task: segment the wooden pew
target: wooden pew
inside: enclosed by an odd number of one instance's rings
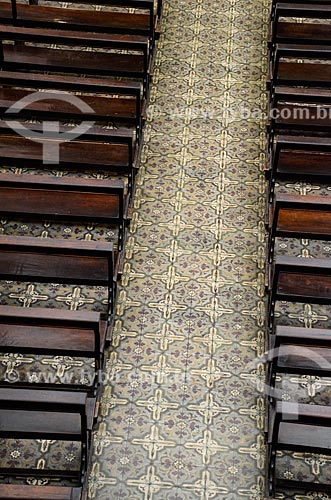
[[[17,27],[0,25],[1,53],[1,66],[2,70],[15,71],[19,70],[30,71],[53,72],[95,76],[104,76],[131,77],[142,83],[146,94],[148,89],[151,70],[151,60],[149,50],[149,38],[141,36],[82,32],[69,32],[63,29],[59,30],[50,29]],[[81,50],[81,46],[93,49],[101,48],[107,50],[107,52]],[[65,48],[53,48],[55,44],[67,47]],[[70,50],[69,47],[77,48],[80,50]],[[55,9],[62,11],[67,11],[67,9]],[[35,44],[44,44],[39,47]],[[15,43],[2,43],[6,41]],[[26,41],[31,45],[25,45]]]
[[[19,115],[27,119],[67,120],[93,120],[106,123],[110,122],[120,126],[127,125],[135,128],[135,137],[130,129],[123,129],[114,131],[98,128],[97,135],[90,130],[89,138],[85,132],[83,138],[99,142],[95,145],[87,144],[77,146],[85,150],[82,161],[77,162],[77,153],[64,160],[63,165],[67,167],[73,166],[79,168],[83,167],[120,169],[118,173],[128,175],[129,190],[132,191],[136,169],[139,165],[139,161],[141,152],[143,103],[141,93],[142,86],[139,82],[125,81],[118,81],[113,78],[79,78],[72,75],[48,75],[20,72],[0,71],[0,111],[4,113],[11,107],[11,114],[6,113],[7,121],[11,118],[17,120],[17,101],[32,93],[31,89],[40,90],[51,90],[48,100],[46,92],[42,94],[43,100],[33,103],[21,110]],[[18,161],[17,154],[21,148],[28,163],[31,152],[33,162],[40,160],[40,145],[27,142],[19,138],[14,139],[10,137],[1,149],[6,153],[4,160],[13,162]],[[68,102],[61,100],[61,94],[54,94],[54,90],[79,93],[79,99],[92,109],[94,113],[84,112]],[[63,149],[67,150],[76,146],[62,144]],[[21,163],[24,160],[20,154]],[[12,148],[13,141],[17,141]],[[97,95],[91,96],[91,92]]]
[[[24,485],[4,484],[0,484],[0,499],[3,500],[82,500],[81,494],[82,494],[81,488],[77,488],[57,486],[38,486],[23,484]]]
[[[81,459],[80,470],[42,469],[27,469],[20,467],[0,467],[0,474],[4,476],[47,477],[56,477],[77,479],[83,486],[85,479],[90,451],[91,433],[88,429],[87,422],[87,394],[82,392],[69,392],[38,390],[31,390],[15,388],[0,388],[0,438],[5,439],[42,439],[75,442],[81,443]]]
[[[103,366],[105,343],[107,335],[107,324],[100,317],[100,313],[85,311],[71,311],[42,308],[25,308],[5,306],[0,306],[0,352],[11,353],[56,356],[67,356],[88,358],[94,360],[94,375],[89,384],[67,383],[58,383],[47,380],[41,380],[35,383],[22,380],[11,382],[1,381],[0,385],[20,387],[42,389],[48,388],[56,390],[86,391],[89,395],[89,402],[91,407],[92,417],[88,420],[92,422],[97,409],[95,400],[99,398],[100,382],[100,372]],[[88,428],[93,428],[91,423]]]
[[[162,15],[162,0],[93,0],[74,0],[69,3],[74,4],[86,4],[90,8],[98,5],[102,6],[103,5],[108,7],[112,6],[117,7],[134,8],[141,12],[148,11],[150,22],[150,32],[152,36],[154,27],[155,32],[159,29],[158,24],[160,22]],[[17,17],[16,0],[12,0],[12,5],[13,17]],[[29,5],[38,5],[39,1],[37,0],[29,0]],[[44,0],[45,3],[50,0]]]
[[[331,60],[331,46],[323,45],[309,45],[287,44],[276,44],[273,60],[270,65],[270,74],[269,79],[272,86],[276,85],[316,87],[330,86],[331,74],[331,65],[329,64]]]
[[[14,98],[20,98],[19,94],[10,97],[4,90],[8,89],[29,89],[35,91],[42,90],[61,91],[79,93],[79,97],[94,110],[93,114],[78,110],[73,106],[68,110],[68,106],[61,109],[60,103],[54,99],[51,105],[44,109],[40,106],[34,108],[32,104],[26,112],[29,119],[35,112],[37,116],[51,118],[68,118],[68,112],[71,119],[81,120],[86,119],[113,122],[120,125],[124,123],[130,124],[135,127],[138,142],[141,135],[143,108],[144,104],[141,97],[142,93],[142,85],[137,82],[126,80],[119,81],[112,78],[95,78],[79,77],[71,75],[49,75],[34,73],[2,71],[0,73],[0,88],[4,101],[1,105],[1,109],[4,113],[9,107],[14,105]],[[94,94],[92,99],[87,94]]]
[[[113,313],[116,294],[116,283],[117,271],[114,264],[118,253],[114,251],[111,243],[91,241],[80,241],[53,239],[44,239],[29,237],[4,236],[0,235],[0,279],[27,282],[52,283],[98,286],[107,288],[107,311],[101,316],[109,322],[109,315]]]
[[[271,46],[277,43],[313,44],[328,45],[331,43],[331,37],[329,25],[326,23],[295,22],[291,18],[298,18],[328,20],[331,18],[331,5],[326,2],[322,4],[310,3],[296,3],[291,2],[287,3],[277,2],[274,9],[271,26]]]
[[[89,9],[71,8],[65,9],[57,7],[45,5],[38,5],[38,1],[32,1],[29,5],[19,4],[14,0],[10,2],[0,2],[0,21],[3,23],[10,23],[15,22],[16,25],[39,27],[56,28],[60,24],[62,29],[66,29],[71,31],[78,30],[88,30],[96,32],[133,34],[153,37],[154,33],[154,4],[153,0],[110,0],[106,2],[105,0],[96,0],[79,2],[75,0],[70,3],[87,4],[92,6],[99,5],[104,5],[118,7],[134,7],[138,12],[134,13],[110,11],[97,11]]]
[[[280,479],[276,477],[276,454],[278,450],[291,451],[302,453],[309,453],[327,455],[331,455],[331,434],[330,430],[331,420],[331,408],[326,406],[277,402],[275,408],[271,410],[271,415],[268,434],[268,467],[267,496],[274,497],[277,488],[293,488],[306,491],[319,491],[330,492],[330,484],[323,483],[309,482],[287,479]]]
[[[121,251],[123,247],[125,224],[127,216],[127,199],[123,182],[94,179],[29,175],[0,174],[0,214],[10,219],[39,220],[50,219],[54,220],[78,222],[86,221],[101,222],[118,225],[118,237],[113,246],[117,251]]]
[[[274,387],[277,373],[308,375],[319,377],[331,377],[331,330],[325,329],[294,327],[277,325],[273,335],[269,336],[269,351],[271,355],[268,364],[268,386]]]
[[[282,132],[301,135],[306,134],[310,136],[317,134],[329,134],[331,130],[331,91],[326,89],[314,88],[299,88],[280,86],[276,86],[271,95],[269,113],[269,122],[268,129],[270,134],[271,142],[275,133]]]
[[[135,171],[127,163],[125,149],[121,144],[114,143],[115,145],[95,141],[91,142],[74,140],[70,142],[64,142],[60,144],[59,163],[54,164],[44,163],[43,148],[43,144],[31,140],[27,138],[12,134],[0,134],[0,161],[7,166],[35,167],[42,168],[52,166],[56,168],[60,168],[96,170],[115,172],[128,176],[128,183],[127,187],[128,193],[127,206],[132,195]],[[44,144],[49,142],[53,139],[46,139]],[[113,154],[117,152],[116,156]]]
[[[269,213],[269,247],[268,252],[269,258],[269,262],[272,262],[274,251],[275,240],[277,237],[327,240],[331,240],[331,199],[320,196],[310,195],[306,196],[287,194],[277,194],[274,199],[272,207]]]
[[[327,137],[296,136],[277,134],[272,142],[270,156],[267,166],[266,173],[270,180],[270,203],[273,199],[274,187],[276,180],[281,179],[302,179],[313,180],[319,182],[329,182],[331,179],[331,139]]]
[[[18,137],[10,127],[10,122],[20,119],[59,121],[61,133],[71,131],[70,127],[60,124],[69,120],[76,121],[78,125],[83,120],[118,124],[121,128],[124,124],[133,128],[106,129],[96,125],[73,141],[61,144],[60,167],[71,168],[81,170],[90,168],[114,172],[128,178],[128,192],[132,193],[135,175],[140,163],[142,140],[141,85],[124,81],[118,82],[111,79],[78,78],[70,76],[46,75],[0,71],[0,110],[5,114],[6,122],[0,120],[1,160],[8,165],[37,165],[42,168],[42,144],[24,139],[21,135],[27,136],[26,128],[43,132],[47,124],[39,125],[35,123],[15,125],[15,130],[21,129]],[[95,113],[82,112],[72,104],[61,99],[61,95],[53,92],[80,92],[79,99],[92,108]],[[42,89],[41,100],[31,104],[17,113],[19,109],[18,100],[33,93],[33,89]],[[94,96],[85,94],[92,92],[100,93]],[[49,89],[51,93],[45,93]]]
[[[311,259],[295,257],[276,256],[272,266],[268,269],[269,275],[268,282],[269,293],[268,316],[268,324],[269,332],[272,333],[274,325],[274,312],[277,301],[282,301],[317,304],[331,304],[331,263],[330,259]]]

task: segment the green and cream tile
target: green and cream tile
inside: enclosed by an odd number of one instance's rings
[[[265,90],[269,4],[268,0],[164,0],[164,14],[145,133],[142,165],[137,185],[133,217],[127,242],[125,266],[118,301],[113,343],[109,353],[105,375],[106,380],[95,437],[92,469],[89,484],[89,499],[102,500],[262,500],[264,496],[264,399],[256,388],[256,379],[263,379],[263,370],[254,362],[264,349],[264,225],[265,185],[263,171],[266,155],[265,122],[257,115],[266,108],[267,95]],[[43,285],[2,283],[0,302],[26,306],[104,309],[104,290],[85,287],[41,286]],[[47,222],[40,225],[0,220],[0,232],[35,236],[114,240],[117,232],[101,226],[65,227]],[[42,442],[30,447],[14,441],[0,456],[6,464],[19,457],[41,468],[61,460],[65,465],[77,458],[77,449],[55,443]],[[330,459],[285,455],[280,458],[280,473],[285,476],[296,475],[309,479],[330,475]],[[327,327],[331,316],[329,309],[313,306],[280,304],[276,318],[291,324]],[[292,385],[299,384],[302,400],[331,404],[330,382],[310,378],[297,380],[284,381],[284,395],[290,394]],[[277,241],[277,251],[307,257],[331,255],[327,242],[287,241]],[[3,355],[0,359],[2,375],[7,378],[34,370],[35,358]],[[62,359],[47,360],[46,366],[60,377],[65,370],[85,367],[82,360]],[[288,183],[276,189],[306,194],[312,190],[328,195],[330,187]],[[329,500],[327,495],[278,493],[278,499]],[[239,116],[243,108],[257,112],[250,119]],[[50,172],[50,175],[69,175],[65,172]],[[38,460],[30,450],[39,452]]]
[[[121,382],[106,388],[102,420],[96,436],[98,446],[90,479],[90,498],[170,500],[263,498],[264,454],[263,427],[263,402],[254,385],[255,358],[263,346],[264,307],[263,296],[264,250],[264,189],[263,168],[265,145],[264,122],[256,120],[247,121],[227,115],[224,110],[229,106],[263,108],[265,104],[264,83],[268,5],[242,1],[177,1],[167,0],[165,9],[144,147],[143,160],[134,207],[135,213],[130,235],[130,250],[127,256],[125,278],[121,288],[116,328],[116,338],[111,357],[112,369],[126,372]],[[115,449],[110,443],[119,439]]]

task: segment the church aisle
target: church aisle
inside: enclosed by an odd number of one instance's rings
[[[107,381],[101,405],[100,420],[95,439],[94,463],[89,485],[89,498],[101,500],[216,500],[260,499],[264,498],[264,405],[255,385],[255,358],[263,352],[264,318],[264,205],[265,123],[260,115],[266,104],[265,82],[269,4],[255,0],[166,0],[164,4],[163,33],[159,45],[148,123],[145,132],[144,158],[135,199],[112,351],[107,364]],[[247,110],[255,113],[247,119]]]

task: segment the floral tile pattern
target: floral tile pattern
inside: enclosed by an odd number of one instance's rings
[[[95,432],[93,458],[89,481],[89,499],[105,500],[264,500],[265,494],[264,396],[256,389],[256,379],[263,380],[264,372],[255,359],[264,352],[265,312],[264,292],[265,244],[264,216],[266,199],[263,170],[266,159],[266,140],[263,113],[266,108],[267,33],[270,4],[267,0],[164,0],[164,14],[146,128],[141,171],[138,177],[131,224],[127,240],[125,265],[118,300],[113,342],[108,354],[98,427]],[[28,307],[41,306],[104,310],[104,290],[91,287],[64,287],[59,285],[19,284],[1,283],[0,303]],[[15,441],[2,446],[1,463],[11,463],[21,459],[37,468],[51,467],[60,460],[65,466],[79,460],[79,450],[53,442],[23,444]],[[0,233],[43,237],[116,240],[115,228],[87,224],[79,227],[46,222],[40,225],[0,220]],[[330,476],[330,460],[326,457],[295,456],[283,454],[279,459],[280,475],[313,479]],[[331,318],[329,309],[306,305],[282,305],[277,310],[278,319],[291,324],[327,327]],[[281,380],[285,398],[291,393],[293,383],[299,384],[301,400],[330,404],[330,381],[309,378],[297,380]],[[287,241],[279,240],[276,251],[307,257],[329,255],[331,250],[327,242]],[[2,377],[6,379],[32,373],[38,359],[3,354],[0,359]],[[61,359],[40,361],[59,378],[68,370],[88,368],[83,360]],[[279,190],[306,193],[318,190],[327,195],[329,187],[294,183],[277,186]],[[294,494],[279,492],[276,498],[284,500],[329,500],[326,494]],[[73,175],[67,172],[49,172],[50,175]],[[40,173],[31,168],[14,172]],[[2,171],[13,170],[0,165]]]
[[[107,368],[110,380],[101,403],[102,416],[96,434],[94,465],[90,477],[90,499],[211,500],[264,499],[264,402],[255,385],[255,357],[263,351],[264,321],[264,228],[265,184],[263,174],[265,155],[265,132],[263,120],[255,117],[247,120],[240,117],[241,108],[265,109],[266,34],[269,9],[268,3],[204,0],[166,0],[146,131],[142,168],[139,176],[124,272],[118,303],[114,342]]]

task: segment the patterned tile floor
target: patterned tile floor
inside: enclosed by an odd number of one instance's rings
[[[166,0],[164,18],[146,135],[143,165],[136,196],[123,283],[119,298],[114,347],[110,355],[107,370],[110,381],[105,389],[89,490],[90,499],[103,500],[211,500],[263,499],[264,452],[263,437],[263,402],[254,385],[255,359],[263,347],[264,305],[264,186],[263,167],[265,159],[264,122],[257,117],[248,120],[240,118],[240,108],[265,109],[266,38],[269,4],[250,0]]]
[[[263,379],[263,370],[255,361],[264,350],[264,225],[265,185],[263,172],[266,148],[265,123],[262,114],[266,107],[265,77],[267,62],[267,40],[269,5],[268,0],[164,0],[163,34],[160,40],[143,154],[143,163],[139,177],[132,222],[127,244],[124,274],[118,302],[114,343],[108,358],[100,422],[95,434],[95,447],[89,487],[90,500],[262,500],[264,496],[264,400],[256,385],[256,379]],[[33,306],[104,309],[103,289],[18,283],[1,283],[0,302],[27,307]],[[65,467],[77,458],[77,448],[56,442],[22,443],[15,441],[1,446],[0,463],[13,465],[18,458],[40,469],[63,461]],[[112,229],[87,223],[82,227],[55,225],[48,221],[40,225],[0,220],[0,233],[53,237],[112,240],[117,236]],[[287,478],[294,474],[303,479],[330,476],[331,459],[298,454],[295,458],[285,455],[280,460],[280,473]],[[329,327],[331,318],[330,309],[313,306],[279,304],[278,321],[309,326]],[[293,383],[300,388],[302,400],[330,404],[331,381],[308,378],[296,380],[292,377],[284,386],[284,398],[290,397]],[[3,354],[0,359],[1,375],[11,381],[23,373],[33,377],[38,372],[33,358]],[[303,241],[278,241],[277,251],[307,257],[330,256],[330,244]],[[43,369],[60,379],[65,374],[77,368],[80,377],[87,368],[83,360],[57,357],[42,360]],[[277,189],[305,194],[317,190],[328,195],[330,188],[303,184],[286,184]],[[278,493],[277,499],[328,500],[328,495]],[[65,172],[48,172],[53,175],[69,175]]]

